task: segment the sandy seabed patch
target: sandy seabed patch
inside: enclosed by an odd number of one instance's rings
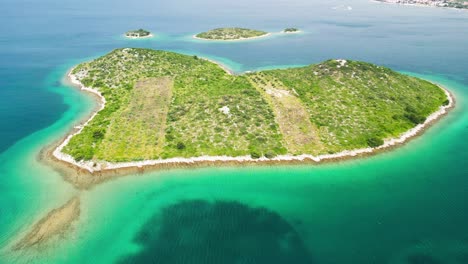
[[[51,211],[44,217],[37,222],[31,229],[32,230],[13,247],[17,250],[28,248],[35,246],[40,246],[54,237],[63,234],[69,230],[73,222],[79,218],[80,212],[80,199],[77,197],[73,197],[64,205]]]

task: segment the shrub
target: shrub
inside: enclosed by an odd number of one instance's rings
[[[185,144],[181,142],[178,142],[176,146],[178,150],[182,150],[186,148]]]
[[[276,153],[275,153],[271,151],[267,151],[264,156],[269,159],[275,158],[277,156]]]
[[[368,146],[373,148],[383,145],[384,143],[383,139],[382,139],[378,137],[370,137],[372,138],[368,138],[367,141]]]
[[[95,130],[93,133],[93,138],[96,139],[102,139],[104,138],[104,134],[102,130]]]
[[[170,134],[170,132],[166,132],[166,133],[165,137],[167,141],[171,141],[175,139],[174,135]]]
[[[418,124],[424,123],[426,119],[426,117],[422,115],[414,113],[408,113],[404,115],[408,120],[417,125]]]
[[[251,157],[251,158],[256,159],[260,158],[261,156],[258,152],[254,151],[253,151],[250,153]]]

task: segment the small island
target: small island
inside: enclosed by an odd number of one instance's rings
[[[270,33],[264,31],[242,28],[218,28],[216,29],[210,30],[206,32],[200,33],[194,36],[194,37],[198,39],[209,40],[220,40],[224,41],[235,40],[243,40],[256,38],[268,36]]]
[[[301,31],[297,28],[287,28],[283,30],[283,33],[297,33]]]
[[[126,37],[131,38],[145,38],[152,37],[152,36],[151,32],[143,29],[137,29],[139,30],[134,30],[126,32],[125,35]]]
[[[155,167],[170,164],[218,163],[263,162],[320,161],[361,155],[402,143],[419,133],[426,126],[444,114],[454,104],[451,95],[440,87],[427,81],[401,74],[387,68],[363,62],[347,60],[330,60],[304,67],[253,72],[237,75],[233,75],[215,63],[198,57],[163,51],[133,48],[125,48],[116,50],[95,60],[77,65],[69,74],[70,80],[82,89],[95,94],[100,99],[100,109],[68,136],[53,152],[55,159],[82,170],[102,172],[128,168]]]
[[[425,6],[440,7],[451,8],[464,9],[468,9],[468,1],[464,0],[375,0],[379,2],[398,4],[409,5],[418,5]]]

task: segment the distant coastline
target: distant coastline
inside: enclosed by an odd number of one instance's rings
[[[93,119],[100,110],[104,109],[106,101],[100,92],[92,88],[85,87],[70,70],[67,74],[67,78],[73,85],[81,90],[92,94],[97,99],[99,106],[85,121],[82,125],[77,126],[63,139],[59,143],[48,150],[44,151],[43,159],[51,161],[54,166],[58,165],[57,169],[60,171],[71,171],[79,174],[75,176],[69,176],[70,173],[64,178],[73,184],[78,188],[84,189],[115,177],[135,173],[140,173],[149,170],[168,168],[225,165],[259,165],[307,163],[311,163],[315,164],[332,161],[339,161],[359,157],[371,155],[384,151],[405,143],[410,139],[420,134],[432,124],[438,120],[448,112],[455,104],[455,100],[450,92],[446,89],[440,86],[447,96],[449,103],[433,113],[427,117],[426,121],[401,134],[399,137],[395,138],[386,139],[383,145],[375,148],[370,147],[351,150],[347,150],[333,154],[327,154],[315,156],[307,154],[299,155],[282,155],[272,158],[263,157],[255,159],[250,156],[240,156],[236,157],[226,156],[205,156],[186,158],[174,158],[115,163],[109,162],[79,161],[75,161],[73,157],[61,151],[65,147],[72,137],[80,133],[84,126]],[[233,73],[227,70],[231,74]]]
[[[466,1],[458,1],[454,0],[450,1],[432,1],[410,0],[371,0],[374,2],[388,4],[395,4],[407,6],[429,7],[436,8],[444,8],[453,9],[464,10],[468,10],[468,2]]]

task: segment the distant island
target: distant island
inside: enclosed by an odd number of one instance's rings
[[[297,28],[287,28],[282,31],[285,33],[296,33],[301,31]]]
[[[125,35],[126,37],[131,38],[147,38],[152,36],[151,32],[143,29],[137,29],[139,30],[134,30],[126,32]]]
[[[257,38],[267,36],[271,33],[263,31],[243,28],[218,28],[216,29],[210,30],[206,32],[200,33],[194,36],[195,38],[207,40],[222,40],[226,41],[231,40],[243,40]]]
[[[79,126],[53,152],[54,158],[90,172],[132,167],[155,166],[162,164],[191,164],[199,162],[235,162],[311,160],[317,162],[328,159],[338,159],[367,153],[403,142],[408,138],[415,135],[428,124],[444,114],[453,103],[449,92],[430,82],[398,73],[387,68],[363,62],[344,60],[330,60],[304,67],[254,72],[241,75],[232,75],[215,63],[200,58],[171,52],[132,48],[116,49],[108,54],[95,60],[77,65],[70,73],[71,81],[85,90],[95,94],[100,98],[101,108],[88,120]]]
[[[468,1],[466,0],[377,0],[375,1],[381,2],[398,4],[411,5],[420,5],[429,6],[440,7],[453,8],[464,9],[468,9]]]

